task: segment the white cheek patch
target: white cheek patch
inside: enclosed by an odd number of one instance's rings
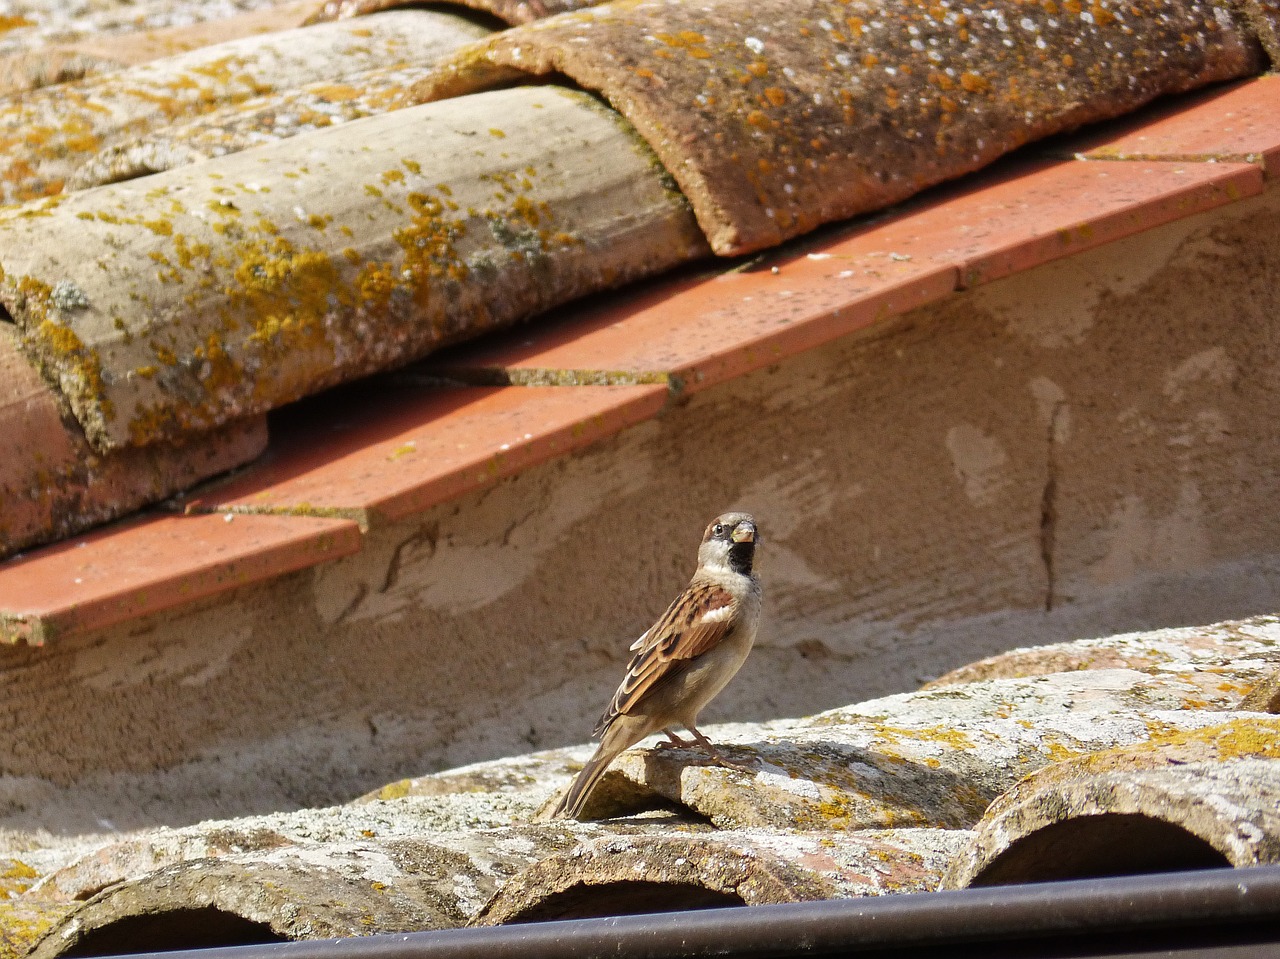
[[[723,622],[729,619],[733,614],[733,608],[729,606],[724,606],[706,612],[699,620],[699,625]]]

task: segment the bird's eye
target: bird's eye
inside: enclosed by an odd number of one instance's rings
[[[725,528],[723,524],[718,523],[713,526],[712,532],[714,536],[721,536],[724,534]]]

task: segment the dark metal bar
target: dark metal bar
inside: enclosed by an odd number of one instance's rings
[[[970,889],[962,891],[579,920],[150,954],[165,959],[465,959],[476,957],[545,959],[696,957],[871,956],[1085,956],[1114,959],[1161,956],[1249,959],[1280,956],[1280,865]]]

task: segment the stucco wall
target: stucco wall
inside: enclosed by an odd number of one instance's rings
[[[760,519],[767,616],[758,648],[738,679],[708,711],[707,720],[801,714],[914,686],[953,667],[1014,645],[1274,612],[1280,605],[1280,341],[1280,189],[1269,194],[991,284],[704,393],[619,437],[403,523],[374,531],[359,556],[236,594],[232,599],[36,649],[0,648],[4,735],[0,740],[0,825],[72,830],[191,820],[346,799],[397,776],[585,738],[621,671],[627,648],[685,581],[703,523],[724,507],[747,507]]]

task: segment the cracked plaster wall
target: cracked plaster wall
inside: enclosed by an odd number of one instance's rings
[[[1273,508],[1280,479],[1280,349],[1273,326],[1280,304],[1280,190],[994,283],[703,393],[610,441],[371,534],[363,554],[204,606],[36,649],[1,648],[0,825],[72,830],[182,822],[344,800],[392,779],[484,758],[584,740],[621,671],[628,646],[687,579],[701,525],[723,507],[745,506],[761,519],[767,611],[759,646],[737,680],[707,712],[707,721],[796,715],[913,687],[953,667],[1016,645],[1274,612],[1280,605],[1280,520]]]

